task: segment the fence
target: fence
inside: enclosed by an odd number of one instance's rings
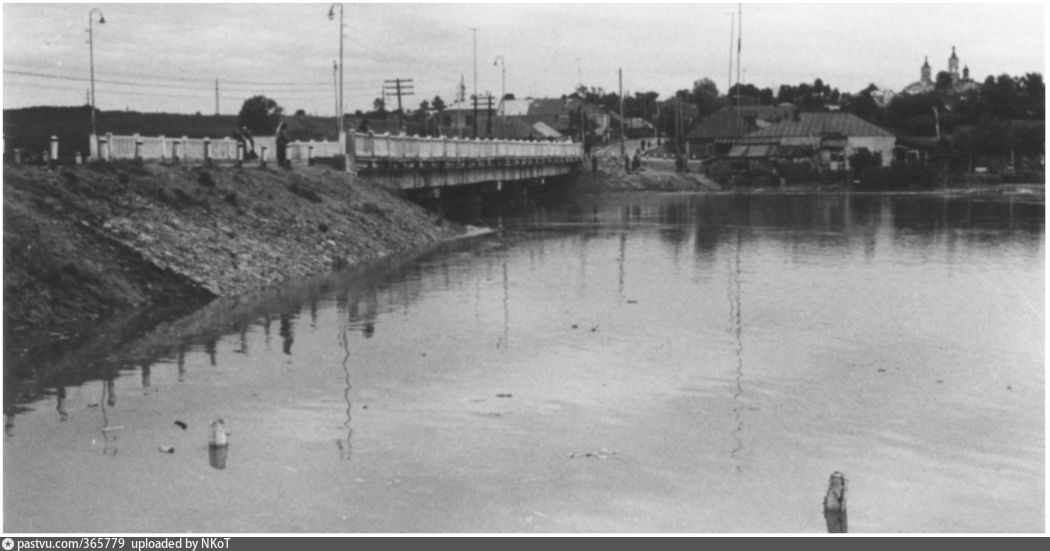
[[[367,160],[433,161],[516,159],[576,159],[583,156],[582,144],[567,142],[536,142],[509,140],[479,140],[362,134],[354,132],[352,136],[354,158]],[[122,136],[109,134],[91,138],[91,158],[118,159],[224,161],[238,161],[238,141],[231,138],[210,139],[210,138]],[[313,158],[330,158],[340,156],[344,150],[343,141],[334,142],[296,141],[288,145],[287,156],[290,161],[306,162]],[[253,139],[256,153],[262,155],[265,149],[269,158],[274,158],[276,151],[276,140],[274,136],[262,136]]]

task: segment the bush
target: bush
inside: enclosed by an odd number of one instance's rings
[[[198,175],[198,183],[204,187],[213,188],[217,185],[213,178],[211,174],[207,171],[201,170]]]

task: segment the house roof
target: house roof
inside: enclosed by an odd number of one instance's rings
[[[529,108],[527,115],[532,116],[558,116],[566,114],[568,111],[565,100],[558,98],[540,98],[530,100]]]
[[[799,120],[787,119],[764,129],[748,134],[744,139],[748,141],[775,138],[814,137],[830,134],[836,134],[846,137],[894,137],[893,134],[846,112],[812,112],[808,113],[799,113]]]
[[[739,107],[731,106],[722,108],[709,116],[686,135],[687,139],[715,139],[741,136],[762,127],[758,121],[774,123],[789,117],[794,110],[794,106],[773,106],[751,105]],[[753,117],[756,123],[750,125],[745,122]]]
[[[561,133],[542,122],[537,122],[531,126],[536,132],[540,133],[543,137],[548,138],[558,138],[563,137]]]
[[[502,100],[502,115],[511,117],[524,115],[528,114],[529,108],[532,101],[531,99],[527,99],[523,100]]]

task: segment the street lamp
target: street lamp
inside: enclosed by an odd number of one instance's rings
[[[501,91],[500,116],[501,129],[500,135],[503,136],[503,132],[505,125],[505,109],[503,104],[506,95],[505,90],[505,61],[502,55],[498,55],[494,61],[494,66],[500,63],[501,67],[502,78]]]
[[[100,9],[94,8],[89,11],[89,47],[90,63],[91,85],[91,118],[92,132],[95,142],[95,150],[98,155],[98,138],[96,124],[96,117],[94,76],[93,55],[93,24],[95,11],[99,16],[99,24],[105,24],[104,17]]]
[[[339,84],[338,112],[337,114],[338,130],[341,137],[343,132],[343,115],[344,111],[343,106],[343,44],[344,40],[343,23],[343,13],[344,9],[342,3],[334,3],[330,8],[328,15],[329,20],[334,20],[334,9],[337,4],[340,8],[340,23],[339,28],[340,40]]]

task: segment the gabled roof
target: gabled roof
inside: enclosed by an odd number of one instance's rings
[[[687,139],[717,139],[741,136],[760,128],[759,121],[774,123],[790,117],[795,108],[791,106],[773,106],[751,105],[742,107],[730,106],[724,107],[709,116],[686,135]],[[748,123],[753,119],[754,124]]]
[[[529,105],[529,109],[527,115],[532,116],[559,116],[569,113],[564,100],[557,98],[543,98],[539,99],[532,99]]]
[[[744,138],[748,141],[775,138],[815,137],[828,134],[835,134],[847,137],[894,137],[893,134],[846,112],[811,112],[807,113],[799,113],[799,120],[788,119],[761,130],[749,134]]]
[[[502,115],[511,117],[524,115],[528,114],[529,107],[532,101],[529,98],[524,100],[502,100]]]

